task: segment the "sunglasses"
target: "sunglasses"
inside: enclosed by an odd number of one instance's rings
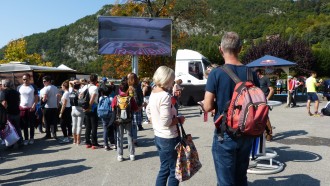
[[[43,80],[43,82],[48,82],[45,80]]]
[[[27,79],[23,79],[23,81],[27,81]]]

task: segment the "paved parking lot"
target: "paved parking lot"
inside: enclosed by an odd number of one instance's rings
[[[151,125],[144,125],[146,130],[139,132],[139,146],[136,150],[136,161],[129,161],[127,149],[123,150],[125,161],[121,162],[116,161],[116,151],[110,151],[86,149],[84,145],[78,146],[70,144],[60,144],[52,139],[46,141],[39,139],[44,136],[36,131],[36,140],[34,145],[26,146],[20,149],[6,150],[2,146],[0,150],[2,158],[0,162],[0,185],[45,185],[49,186],[56,185],[94,185],[135,186],[154,185],[156,176],[160,166],[158,154],[154,145]],[[276,151],[279,155],[275,159],[282,162],[285,166],[283,171],[277,174],[265,175],[248,174],[249,185],[263,186],[268,185],[304,185],[309,186],[330,185],[329,175],[330,171],[330,137],[329,133],[330,123],[330,117],[308,117],[305,103],[297,103],[301,107],[293,108],[286,108],[282,105],[274,108],[270,115],[272,123],[277,129],[273,130],[275,134],[273,142],[267,142],[267,147]],[[180,111],[186,118],[185,128],[187,133],[191,133],[198,150],[203,167],[192,179],[180,184],[185,186],[216,185],[216,181],[211,151],[211,143],[213,132],[212,119],[204,123],[197,106],[192,107],[184,107]],[[99,141],[102,145],[102,130],[100,126],[98,133]],[[326,105],[324,100],[320,107]]]

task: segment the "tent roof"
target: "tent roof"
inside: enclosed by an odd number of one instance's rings
[[[34,65],[29,65],[23,64],[16,62],[12,62],[5,64],[1,64],[0,67],[0,72],[13,72],[30,71],[48,71],[48,72],[52,71],[61,72],[59,71],[68,72],[75,72],[75,70],[63,69],[55,67],[40,66]]]
[[[75,70],[63,64],[62,64],[56,68],[59,68],[57,69],[70,70],[75,71]]]
[[[250,63],[245,66],[252,67],[258,67],[275,66],[292,66],[297,64],[280,58],[268,55],[265,55],[265,56],[256,60]]]

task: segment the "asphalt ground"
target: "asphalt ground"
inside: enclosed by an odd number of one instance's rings
[[[155,185],[155,181],[160,165],[158,154],[154,142],[154,137],[151,125],[143,125],[146,130],[138,132],[139,140],[139,146],[136,150],[136,161],[129,161],[128,150],[124,148],[124,162],[118,162],[116,152],[99,149],[94,150],[88,149],[83,145],[78,146],[71,144],[59,144],[55,139],[45,140],[40,139],[45,135],[36,131],[35,144],[10,150],[0,147],[1,158],[0,163],[0,185],[45,185],[49,186],[84,185],[143,186]],[[266,143],[267,148],[274,150],[279,154],[275,159],[284,163],[284,170],[275,174],[264,175],[248,174],[249,185],[263,186],[268,185],[281,185],[285,186],[296,185],[316,186],[321,185],[330,186],[330,137],[329,133],[330,117],[326,116],[320,117],[307,116],[306,103],[298,103],[299,107],[286,109],[284,104],[276,107],[270,112],[271,123],[275,127],[273,141]],[[205,124],[197,106],[180,108],[180,113],[187,118],[184,125],[186,132],[192,134],[196,146],[203,166],[195,176],[180,184],[185,186],[216,185],[216,178],[211,151],[211,147],[214,128],[211,117]],[[99,144],[103,144],[102,131],[101,125],[98,130]],[[320,108],[325,105],[327,101],[321,101]],[[57,134],[61,137],[61,130]]]

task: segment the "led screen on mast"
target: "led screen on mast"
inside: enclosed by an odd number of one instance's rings
[[[98,54],[134,55],[171,56],[171,35],[172,21],[171,19],[151,18],[120,17],[119,17],[101,16],[98,19],[99,24],[98,43]]]

